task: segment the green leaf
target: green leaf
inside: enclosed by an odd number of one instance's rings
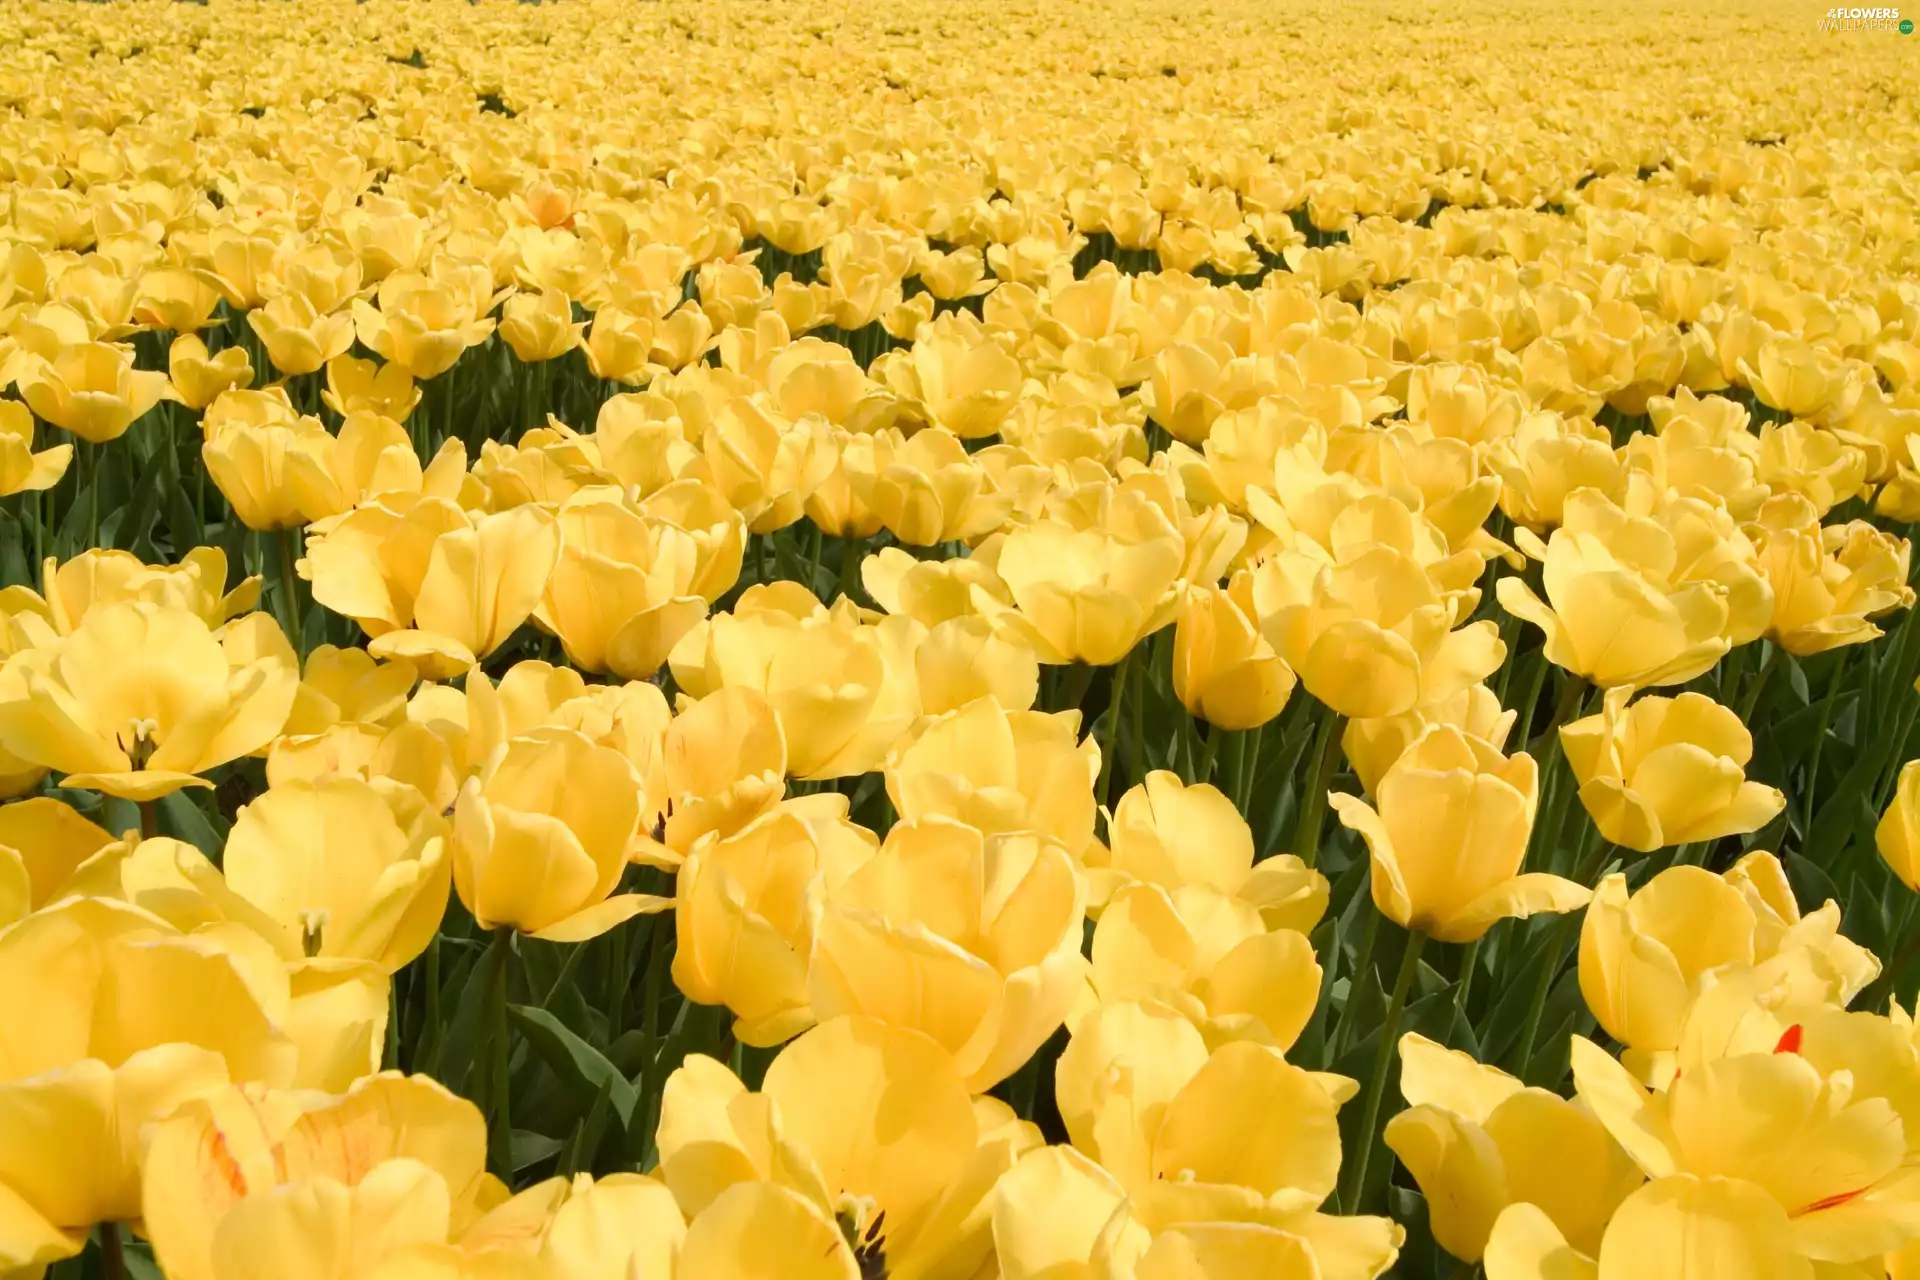
[[[159,802],[160,827],[163,833],[191,844],[217,863],[225,845],[225,831],[216,829],[213,821],[185,791],[177,791],[162,798]]]
[[[624,1129],[631,1123],[637,1096],[631,1084],[601,1052],[583,1040],[546,1009],[524,1005],[509,1005],[508,1014],[537,1053],[570,1090],[584,1110],[592,1107],[596,1098],[605,1091]]]

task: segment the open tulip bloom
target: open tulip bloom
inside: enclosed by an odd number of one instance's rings
[[[1920,506],[1920,137],[1911,22],[1892,9],[1619,5],[1025,5],[1003,1],[361,5],[20,1],[0,7],[0,1280],[1754,1280],[1920,1280],[1920,633],[1910,539]]]

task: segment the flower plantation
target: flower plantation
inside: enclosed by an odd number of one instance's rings
[[[1920,641],[1908,531],[1920,503],[1920,68],[1894,30],[1817,34],[1813,14],[1762,4],[1261,4],[551,0],[17,2],[0,27],[0,1275],[198,1280],[1636,1280],[1920,1279]]]

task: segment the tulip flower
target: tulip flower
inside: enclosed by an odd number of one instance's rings
[[[354,319],[344,312],[322,314],[304,294],[291,290],[246,315],[249,324],[264,346],[274,367],[287,377],[316,373],[328,362],[346,353],[354,341]]]
[[[1647,695],[1629,707],[1630,688],[1608,689],[1602,712],[1562,726],[1559,737],[1580,789],[1581,801],[1607,840],[1640,852],[1750,832],[1765,826],[1784,807],[1785,797],[1778,789],[1746,780],[1744,770],[1753,753],[1752,736],[1733,711],[1698,693],[1684,693],[1674,698]]]
[[[95,445],[116,439],[157,404],[174,396],[167,374],[134,370],[131,355],[121,348],[103,343],[91,342],[64,349],[51,359],[29,356],[15,375],[20,394],[35,414]]]
[[[1495,585],[1502,607],[1545,631],[1548,660],[1601,686],[1639,688],[1685,682],[1710,668],[1733,645],[1729,632],[1733,618],[1729,588],[1716,580],[1675,580],[1680,548],[1668,529],[1650,518],[1636,516],[1584,489],[1568,500],[1565,524],[1543,546],[1518,538],[1521,548],[1543,561],[1548,604],[1518,577],[1501,577]],[[1770,607],[1765,590],[1760,599]]]
[[[1838,905],[1832,902],[1803,918],[1779,862],[1769,854],[1755,852],[1722,877],[1691,866],[1670,867],[1629,895],[1624,875],[1609,875],[1597,888],[1582,925],[1578,973],[1584,999],[1603,1029],[1624,1046],[1620,1059],[1641,1079],[1657,1083],[1671,1076],[1688,1015],[1706,987],[1752,968],[1789,1011],[1843,1006],[1880,971],[1871,954],[1837,933]]]
[[[766,1046],[783,1042],[816,1023],[807,991],[808,963],[814,947],[819,900],[871,856],[878,840],[844,820],[844,813],[810,813],[802,806],[780,806],[729,835],[711,834],[696,842],[681,865],[676,883],[674,982],[692,1001],[727,1005],[735,1014],[734,1035],[744,1043]]]
[[[1243,606],[1222,588],[1189,586],[1176,621],[1173,678],[1175,694],[1190,713],[1225,731],[1254,729],[1278,716],[1297,680],[1260,633],[1249,615],[1250,599]]]
[[[560,538],[554,516],[532,505],[474,519],[447,499],[429,495],[361,506],[309,542],[301,574],[312,582],[316,602],[354,618],[374,638],[368,649],[377,657],[403,657],[416,663],[424,675],[440,679],[464,672],[499,647],[536,607],[559,552]]]
[[[1760,512],[1758,540],[1761,567],[1773,589],[1774,603],[1769,635],[1779,646],[1800,657],[1877,638],[1883,631],[1870,620],[1914,603],[1914,592],[1907,584],[1910,547],[1904,539],[1891,538],[1863,520],[1822,528],[1813,505],[1795,494],[1770,499]]]
[[[425,809],[421,798],[389,783],[384,787],[342,776],[276,787],[240,810],[226,845],[223,867],[229,887],[274,920],[285,933],[286,944],[306,955],[371,960],[391,974],[425,950],[443,914],[452,870],[445,852],[445,824],[438,814]]]
[[[570,661],[584,671],[611,671],[627,679],[644,679],[656,672],[674,646],[707,613],[707,601],[693,591],[702,549],[690,535],[664,520],[650,519],[624,504],[617,490],[594,488],[582,490],[561,504],[558,515],[561,550],[534,616],[541,625],[559,636]]]
[[[270,617],[256,613],[214,631],[199,617],[180,607],[129,602],[93,607],[70,634],[53,643],[14,654],[0,669],[0,745],[18,758],[66,773],[66,787],[99,790],[128,799],[148,802],[186,786],[212,787],[198,774],[267,746],[279,733],[293,705],[299,681],[297,659]]]
[[[1292,854],[1279,854],[1256,862],[1252,832],[1229,798],[1210,784],[1185,785],[1170,771],[1154,771],[1124,794],[1113,812],[1109,832],[1110,847],[1101,866],[1088,866],[1095,905],[1101,905],[1115,888],[1138,881],[1175,893],[1187,886],[1200,886],[1231,896],[1256,908],[1267,928],[1311,932],[1326,910],[1329,889],[1325,878]]]
[[[909,618],[886,618],[877,625],[864,625],[845,604],[829,612],[808,589],[790,581],[749,588],[730,611],[689,628],[669,657],[679,687],[696,698],[725,687],[751,687],[763,691],[780,717],[791,773],[801,778],[832,778],[869,772],[920,713],[911,645],[918,638]]]
[[[0,928],[22,918],[61,895],[71,876],[92,855],[112,842],[115,838],[60,801],[38,796],[0,807]]]
[[[18,401],[0,401],[0,496],[10,496],[22,492],[36,492],[51,488],[63,477],[71,461],[74,447],[68,443],[35,452],[34,447],[34,414]]]
[[[317,417],[288,415],[285,419],[257,425],[241,422],[209,427],[201,451],[204,466],[241,521],[253,530],[270,531],[296,527],[307,522],[290,479],[289,461],[302,440],[327,440],[327,433]]]
[[[996,568],[1013,600],[1010,608],[986,590],[974,589],[973,607],[1029,644],[1045,664],[1114,665],[1146,636],[1173,621],[1181,599],[1174,587],[1186,550],[1177,530],[1162,518],[1129,528],[1077,529],[1063,521],[1047,520],[1014,529],[999,548]]]
[[[888,753],[885,764],[886,787],[891,802],[903,822],[936,815],[956,818],[989,835],[1030,830],[1054,839],[1079,856],[1092,844],[1095,807],[1092,787],[1099,774],[1099,748],[1092,738],[1079,738],[1079,712],[1010,712],[990,698],[981,698],[947,714],[929,719]]]
[[[453,1222],[464,1226],[477,1218],[484,1186],[485,1128],[478,1109],[426,1077],[384,1073],[363,1078],[341,1095],[260,1094],[225,1087],[186,1104],[151,1130],[142,1166],[142,1198],[147,1233],[169,1275],[195,1280],[218,1275],[219,1240],[232,1214],[285,1188],[293,1193],[311,1178],[327,1178],[349,1189],[402,1161],[432,1171]]]
[[[1393,922],[1449,943],[1479,939],[1498,919],[1571,910],[1584,904],[1590,895],[1585,887],[1551,874],[1520,872],[1537,807],[1537,767],[1529,754],[1502,756],[1498,749],[1447,724],[1428,729],[1387,771],[1379,783],[1375,807],[1350,795],[1330,794],[1329,801],[1343,824],[1365,838],[1372,862],[1372,891],[1375,904]]]
[[[586,322],[575,322],[572,317],[572,300],[556,289],[535,293],[518,293],[506,300],[499,328],[500,337],[523,363],[533,363],[555,359],[579,345]]]
[[[753,533],[770,533],[800,519],[808,496],[823,483],[836,464],[828,423],[815,414],[796,419],[784,419],[755,398],[737,397],[722,407],[702,438],[702,447],[716,487],[747,521]]]
[[[1435,702],[1395,716],[1349,720],[1342,736],[1342,750],[1367,794],[1375,794],[1381,778],[1406,749],[1434,724],[1449,724],[1498,748],[1503,748],[1518,716],[1517,711],[1502,709],[1495,694],[1483,684],[1476,684]]]
[[[48,589],[44,599],[24,588],[8,588],[0,597],[15,618],[25,613],[44,619],[57,636],[71,635],[95,608],[117,603],[140,602],[189,610],[214,629],[256,607],[261,579],[256,575],[245,578],[233,591],[226,591],[229,569],[225,552],[216,547],[199,547],[188,551],[177,565],[147,565],[129,551],[91,548],[62,563],[49,557],[42,565],[42,579]]]
[[[462,786],[453,816],[453,880],[461,900],[483,928],[510,927],[544,940],[581,943],[641,913],[667,909],[667,900],[643,894],[614,894],[638,820],[638,790],[628,764],[616,753],[571,730],[546,730],[535,736],[512,739],[484,771]]]
[[[1021,385],[1020,363],[997,345],[985,331],[961,313],[951,313],[916,336],[909,359],[888,366],[889,381],[900,394],[921,408],[929,422],[965,440],[993,436],[1011,411]]]
[[[1583,1253],[1595,1254],[1607,1223],[1623,1200],[1641,1185],[1644,1177],[1589,1111],[1546,1090],[1525,1087],[1519,1079],[1410,1032],[1400,1039],[1401,1092],[1410,1105],[1386,1125],[1385,1141],[1415,1177],[1428,1201],[1435,1240],[1462,1262],[1480,1262],[1497,1218],[1510,1203],[1537,1204],[1561,1235]]]
[[[465,349],[484,341],[496,326],[483,315],[490,306],[476,309],[475,300],[460,287],[410,271],[400,271],[386,277],[379,286],[376,307],[356,298],[351,311],[359,340],[385,360],[401,366],[413,379],[428,380],[450,369]]]
[[[1666,1089],[1651,1092],[1602,1049],[1583,1037],[1573,1039],[1572,1066],[1577,1094],[1654,1181],[1648,1190],[1677,1175],[1739,1179],[1749,1189],[1749,1222],[1777,1224],[1782,1247],[1840,1265],[1875,1258],[1920,1233],[1920,1185],[1904,1162],[1908,1148],[1900,1115],[1886,1096],[1853,1084],[1883,1059],[1847,1032],[1815,1022],[1786,1024],[1751,1004],[1751,988],[1728,982],[1695,1008],[1692,1021],[1718,1020]],[[1816,1028],[1831,1043],[1806,1047]]]
[[[1261,632],[1310,693],[1338,714],[1359,718],[1394,716],[1452,695],[1482,680],[1503,662],[1506,650],[1490,620],[1453,629],[1462,601],[1447,598],[1415,559],[1397,548],[1379,544],[1345,563],[1330,565],[1300,552],[1287,552],[1256,570],[1249,594],[1258,613]]]
[[[173,341],[169,349],[169,376],[175,395],[182,404],[194,410],[204,410],[228,390],[245,389],[251,385],[255,374],[245,349],[237,346],[228,347],[211,356],[205,344],[196,334],[184,333]]]
[[[1516,523],[1542,536],[1562,522],[1568,496],[1579,489],[1592,489],[1616,501],[1625,489],[1625,467],[1605,428],[1554,413],[1542,412],[1523,417],[1511,436],[1496,441],[1488,448],[1487,461],[1502,481],[1500,507]]]
[[[752,1094],[720,1063],[696,1054],[668,1079],[661,1106],[660,1172],[690,1222],[680,1258],[681,1275],[746,1275],[749,1258],[785,1277],[858,1277],[863,1256],[897,1274],[916,1275],[950,1264],[968,1272],[991,1263],[992,1243],[986,1200],[998,1175],[1025,1152],[1042,1145],[1037,1130],[992,1098],[972,1100],[947,1055],[927,1037],[865,1018],[845,1017],[824,1024],[784,1048],[768,1068],[760,1092]]]
[[[1000,527],[1012,506],[1011,496],[996,493],[991,477],[951,433],[937,429],[924,430],[907,439],[891,427],[878,434],[851,437],[842,450],[841,466],[852,493],[905,545],[929,546],[953,540],[972,541]]]
[[[172,331],[183,336],[208,327],[213,323],[213,314],[222,300],[221,293],[190,270],[177,267],[163,267],[144,272],[138,281],[133,308],[133,318],[152,328]]]
[[[1899,879],[1910,888],[1920,888],[1920,761],[1911,761],[1902,766],[1893,798],[1874,830],[1876,846],[1881,856]]]
[[[659,805],[655,835],[643,830],[634,858],[677,870],[690,849],[707,833],[730,836],[776,806],[784,795],[787,764],[785,741],[776,712],[764,696],[749,687],[721,689],[684,709],[666,728],[659,753],[658,776],[648,779],[649,790]]]
[[[1020,1067],[1061,1024],[1083,979],[1085,961],[1081,955],[1084,897],[1073,855],[1057,844],[1027,834],[989,837],[950,819],[936,817],[895,825],[878,851],[830,894],[817,930],[809,976],[809,998],[818,1019],[853,1012],[924,1032],[943,1045],[974,1094],[985,1091]]]
[[[372,413],[397,421],[404,421],[423,397],[407,369],[399,364],[382,364],[342,354],[328,361],[326,367],[326,386],[322,393],[323,402],[343,417],[362,412]]]

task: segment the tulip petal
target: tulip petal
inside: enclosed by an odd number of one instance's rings
[[[645,894],[626,894],[614,896],[527,934],[539,940],[563,943],[577,943],[590,940],[639,915],[661,912],[672,909],[673,899]]]
[[[1506,880],[1474,899],[1449,919],[1437,922],[1431,933],[1436,939],[1449,942],[1469,942],[1481,937],[1498,919],[1525,918],[1537,913],[1562,913],[1585,906],[1591,896],[1591,891],[1573,881],[1545,873],[1525,873]]]

